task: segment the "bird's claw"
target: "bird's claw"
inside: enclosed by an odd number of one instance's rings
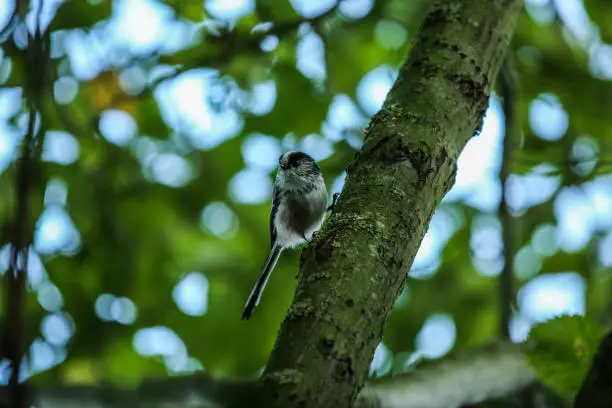
[[[334,213],[336,205],[336,203],[340,194],[341,193],[337,192],[333,194],[332,199],[332,203],[326,210],[326,211]]]

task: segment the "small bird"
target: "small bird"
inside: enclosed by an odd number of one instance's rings
[[[271,249],[266,261],[246,303],[242,319],[248,320],[259,303],[263,292],[271,273],[284,249],[294,247],[304,242],[309,242],[314,232],[319,229],[326,213],[327,189],[319,167],[311,156],[305,153],[296,151],[285,153],[279,157],[279,168],[274,185],[270,221]]]

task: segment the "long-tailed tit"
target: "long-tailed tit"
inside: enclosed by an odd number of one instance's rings
[[[246,303],[242,319],[248,320],[260,301],[262,293],[273,270],[283,250],[287,248],[291,248],[311,239],[312,235],[320,227],[326,212],[327,190],[319,167],[312,157],[302,152],[288,152],[279,157],[279,169],[275,181],[270,219],[271,250],[254,287]]]

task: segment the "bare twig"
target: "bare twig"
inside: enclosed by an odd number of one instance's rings
[[[499,283],[500,333],[504,339],[510,339],[509,326],[514,302],[515,288],[513,271],[514,267],[514,230],[513,225],[515,221],[509,211],[507,204],[508,200],[507,181],[510,174],[510,162],[518,128],[517,123],[516,105],[517,101],[517,83],[511,60],[512,54],[508,53],[501,70],[500,81],[501,92],[503,99],[503,106],[505,125],[502,164],[500,172],[501,191],[502,191],[498,212],[502,227],[502,236],[504,260],[504,267],[500,276]]]

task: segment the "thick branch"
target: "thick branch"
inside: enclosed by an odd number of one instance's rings
[[[409,373],[368,383],[358,398],[356,408],[450,408],[484,401],[513,394],[535,382],[534,375],[518,346],[509,344],[500,344],[457,356],[427,363]],[[33,401],[38,408],[95,408],[128,407],[133,408],[192,407],[254,406],[253,399],[255,392],[254,383],[216,380],[204,374],[192,376],[159,379],[146,381],[136,390],[122,390],[81,386],[48,387],[32,389]],[[6,388],[0,388],[0,405],[8,399]]]
[[[358,397],[355,408],[455,408],[470,404],[474,404],[514,394],[534,383],[535,377],[526,358],[520,351],[518,346],[509,344],[500,344],[492,347],[460,355],[456,357],[435,361],[406,374],[370,383],[364,389]]]
[[[299,280],[294,301],[281,328],[263,377],[264,388],[270,399],[269,406],[292,407],[350,407],[363,386],[374,351],[381,339],[384,326],[396,298],[403,288],[408,271],[436,207],[454,182],[457,157],[464,145],[480,127],[493,83],[498,73],[520,9],[521,0],[449,0],[435,1],[425,19],[408,60],[402,69],[380,112],[375,115],[366,133],[362,151],[347,170],[347,180],[336,210],[314,242],[302,253]]]

